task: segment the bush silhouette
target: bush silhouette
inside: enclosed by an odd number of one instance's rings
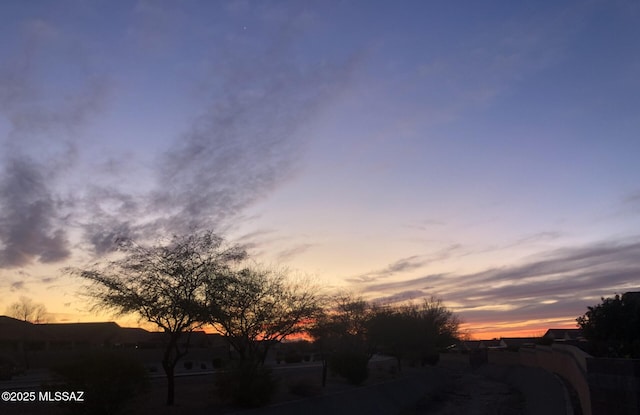
[[[333,372],[345,378],[350,383],[356,385],[361,385],[369,376],[368,367],[369,356],[367,354],[351,351],[341,351],[332,354],[329,360],[329,366]]]
[[[317,380],[307,377],[303,377],[288,381],[288,388],[291,393],[297,396],[303,397],[307,397],[318,396],[321,392],[320,385],[317,384]]]
[[[440,359],[440,354],[434,351],[430,353],[426,354],[422,357],[422,366],[428,365],[433,366],[437,365]]]
[[[54,372],[64,384],[63,388],[54,387],[49,389],[57,389],[69,391],[84,391],[84,402],[77,403],[73,402],[65,403],[73,414],[84,414],[109,415],[119,413],[128,401],[147,388],[148,384],[148,377],[143,365],[132,357],[113,352],[94,352],[83,356],[72,362],[52,368]]]
[[[218,375],[216,382],[217,389],[220,397],[223,401],[230,401],[239,406],[244,407],[259,407],[265,405],[270,402],[272,396],[276,389],[276,383],[269,368],[248,362],[241,362],[233,364],[228,371],[222,372]]]
[[[0,355],[0,380],[11,380],[13,376],[17,370],[17,365],[14,359],[8,356]]]
[[[301,363],[303,358],[301,354],[294,350],[287,352],[284,357],[284,361],[287,363]]]
[[[588,307],[588,311],[576,319],[584,336],[588,341],[590,353],[597,357],[628,358],[640,358],[640,292],[627,292],[621,296],[616,294],[614,298],[601,298],[602,302],[597,305]]]

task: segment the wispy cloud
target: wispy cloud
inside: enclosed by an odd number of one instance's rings
[[[542,231],[544,232],[539,232],[532,234],[526,235],[514,242],[513,246],[521,245],[525,245],[533,243],[551,241],[556,240],[562,236],[562,232],[556,231]]]
[[[455,252],[459,252],[461,248],[461,244],[453,244],[442,249],[432,254],[426,255],[415,255],[397,260],[381,270],[374,271],[354,277],[345,279],[347,282],[356,283],[370,283],[378,280],[387,278],[397,274],[409,272],[426,266],[432,263],[445,260],[451,257]]]
[[[289,248],[282,251],[277,254],[276,257],[279,261],[287,261],[307,251],[311,248],[317,244],[311,243],[301,243]]]
[[[640,190],[626,194],[623,198],[622,204],[622,208],[626,214],[628,212],[635,214],[640,213]]]
[[[422,291],[437,295],[457,306],[467,321],[481,321],[485,319],[499,319],[507,311],[510,320],[523,320],[563,315],[578,315],[584,312],[590,298],[596,299],[617,292],[638,289],[637,283],[640,272],[640,242],[636,239],[627,239],[619,241],[600,242],[576,248],[557,249],[537,255],[527,262],[517,266],[489,269],[478,273],[457,275],[453,274],[431,275],[385,283],[360,285],[363,292],[376,295],[378,299],[387,301],[395,296],[402,298],[404,293]]]
[[[231,51],[226,63],[216,65],[216,74],[223,79],[223,93],[219,95],[205,108],[189,131],[179,138],[161,159],[159,174],[162,185],[153,195],[153,204],[167,212],[165,225],[170,228],[185,229],[200,226],[204,223],[218,223],[236,214],[255,201],[263,198],[279,185],[290,178],[303,154],[304,140],[297,133],[298,128],[311,116],[313,110],[330,98],[346,75],[343,68],[318,67],[302,68],[289,56],[293,33],[279,37],[276,44],[271,44],[253,54],[250,59]]]
[[[425,290],[407,290],[389,296],[383,297],[379,297],[375,299],[374,303],[379,305],[394,304],[409,302],[415,299],[428,297],[428,292]]]
[[[39,280],[43,283],[48,284],[55,282],[60,278],[58,277],[44,277]]]
[[[531,76],[561,62],[566,51],[582,26],[584,17],[589,11],[589,5],[558,7],[536,14],[528,14],[526,18],[519,16],[489,25],[480,23],[469,29],[471,34],[462,41],[436,55],[428,53],[420,57],[424,60],[414,68],[413,72],[403,77],[394,76],[391,93],[399,90],[406,91],[408,96],[423,95],[422,104],[403,108],[402,121],[394,128],[416,131],[435,125],[448,124],[459,119],[469,110],[488,106],[517,87],[519,83]]]
[[[8,153],[25,152],[32,155],[34,146],[44,146],[48,157],[44,160],[52,162],[52,156],[62,160],[68,165],[70,156],[74,155],[76,145],[81,129],[93,116],[104,108],[109,91],[108,77],[101,73],[89,70],[81,53],[54,66],[49,65],[52,55],[59,53],[67,46],[70,40],[65,38],[54,25],[43,20],[28,20],[21,26],[24,34],[23,43],[16,45],[14,54],[0,64],[0,113],[8,123],[9,131],[4,143],[5,149]],[[77,76],[76,82],[63,92],[50,86],[50,77]],[[49,70],[43,74],[45,66]]]
[[[88,151],[81,129],[106,108],[107,98],[119,91],[110,88],[118,73],[102,73],[90,65],[81,45],[91,38],[81,38],[45,20],[29,21],[24,24],[25,39],[12,58],[0,63],[0,114],[8,123],[8,135],[1,145],[5,156],[0,165],[4,172],[0,192],[0,267],[24,266],[34,262],[57,262],[70,256],[69,236],[73,227],[80,227],[85,247],[94,254],[101,255],[111,250],[115,239],[124,236],[138,238],[156,237],[163,233],[180,233],[203,227],[227,229],[231,218],[239,218],[248,206],[266,197],[275,189],[294,176],[304,156],[307,141],[300,129],[312,118],[318,109],[331,102],[349,80],[355,60],[333,61],[326,59],[313,64],[297,58],[297,43],[304,30],[302,22],[309,16],[302,10],[264,9],[262,14],[246,9],[245,21],[259,29],[251,33],[237,31],[230,35],[213,34],[208,27],[185,27],[182,14],[141,1],[133,14],[131,31],[114,35],[136,39],[133,48],[155,43],[159,57],[164,47],[176,49],[189,39],[200,37],[209,44],[196,58],[200,79],[191,80],[192,87],[199,86],[196,100],[204,100],[183,132],[151,149],[154,164],[145,173],[151,178],[141,189],[122,186],[140,169],[135,160],[122,161],[109,154],[100,154],[88,171],[76,161]],[[167,36],[179,43],[167,46],[166,27],[184,27],[185,33],[172,32]],[[62,61],[55,51],[75,50],[70,59]],[[77,77],[71,82],[64,82],[70,76]],[[58,77],[54,83],[48,77]]]
[[[398,273],[410,271],[420,268],[429,263],[427,259],[421,256],[416,255],[400,259],[390,264],[383,269],[375,271],[355,277],[345,279],[349,282],[372,282],[382,278],[386,278]]]
[[[420,221],[403,225],[403,227],[424,231],[432,229],[434,227],[444,226],[445,222],[440,220],[432,219],[426,219],[421,221]]]
[[[203,82],[200,94],[208,97],[190,127],[159,152],[153,172],[157,184],[147,192],[135,196],[139,205],[127,204],[133,210],[112,215],[97,215],[84,227],[87,240],[97,253],[104,252],[115,231],[133,236],[156,234],[160,232],[181,233],[204,227],[220,229],[228,227],[231,218],[238,218],[249,205],[266,197],[275,189],[293,177],[304,155],[306,141],[298,129],[312,118],[316,110],[332,100],[350,76],[352,62],[321,63],[316,65],[304,65],[296,59],[294,51],[296,40],[301,34],[296,13],[290,12],[269,17],[278,21],[261,37],[239,34],[220,40],[210,51],[203,65],[210,68],[205,78],[216,79],[215,83]],[[127,195],[117,195],[125,208]],[[94,195],[94,204],[103,202],[104,198]]]
[[[359,289],[365,293],[369,292],[374,293],[386,293],[390,295],[394,295],[398,292],[403,292],[413,290],[433,290],[436,284],[442,283],[449,274],[431,274],[428,275],[401,281],[394,281],[370,284],[356,285]]]

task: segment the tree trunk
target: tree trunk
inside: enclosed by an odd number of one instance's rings
[[[327,372],[328,366],[328,362],[326,357],[323,357],[322,362],[322,387],[325,387],[326,385]]]
[[[181,356],[178,349],[178,344],[179,334],[177,335],[172,335],[167,346],[163,359],[162,364],[167,380],[167,406],[170,406],[174,404],[175,387],[175,367]]]
[[[172,406],[174,403],[175,389],[175,385],[174,366],[169,366],[165,367],[165,371],[167,379],[167,406]]]

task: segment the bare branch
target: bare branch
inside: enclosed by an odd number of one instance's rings
[[[6,315],[22,320],[37,324],[49,322],[51,320],[43,303],[35,303],[32,299],[22,296],[19,301],[12,304],[7,308]]]
[[[118,240],[118,250],[122,256],[120,259],[96,265],[88,269],[67,269],[68,273],[77,276],[87,282],[83,293],[90,298],[96,308],[111,311],[118,315],[136,314],[142,319],[155,324],[167,334],[167,342],[162,365],[169,380],[167,403],[173,404],[173,371],[179,359],[186,354],[188,346],[182,346],[179,341],[182,335],[202,326],[206,321],[207,289],[213,281],[227,274],[231,264],[247,257],[245,251],[236,246],[227,246],[221,237],[209,231],[180,237],[175,236],[168,242],[147,247],[126,239]]]
[[[212,280],[208,290],[208,301],[209,321],[222,333],[226,336],[232,346],[244,360],[252,360],[261,364],[270,345],[287,337],[305,330],[304,323],[310,321],[317,315],[319,308],[319,301],[315,291],[309,284],[293,283],[288,281],[284,271],[273,271],[255,266],[229,272],[223,277]]]

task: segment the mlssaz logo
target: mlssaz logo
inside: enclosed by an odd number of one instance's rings
[[[39,401],[62,402],[84,402],[84,391],[46,391],[42,392],[42,390],[39,394]]]

